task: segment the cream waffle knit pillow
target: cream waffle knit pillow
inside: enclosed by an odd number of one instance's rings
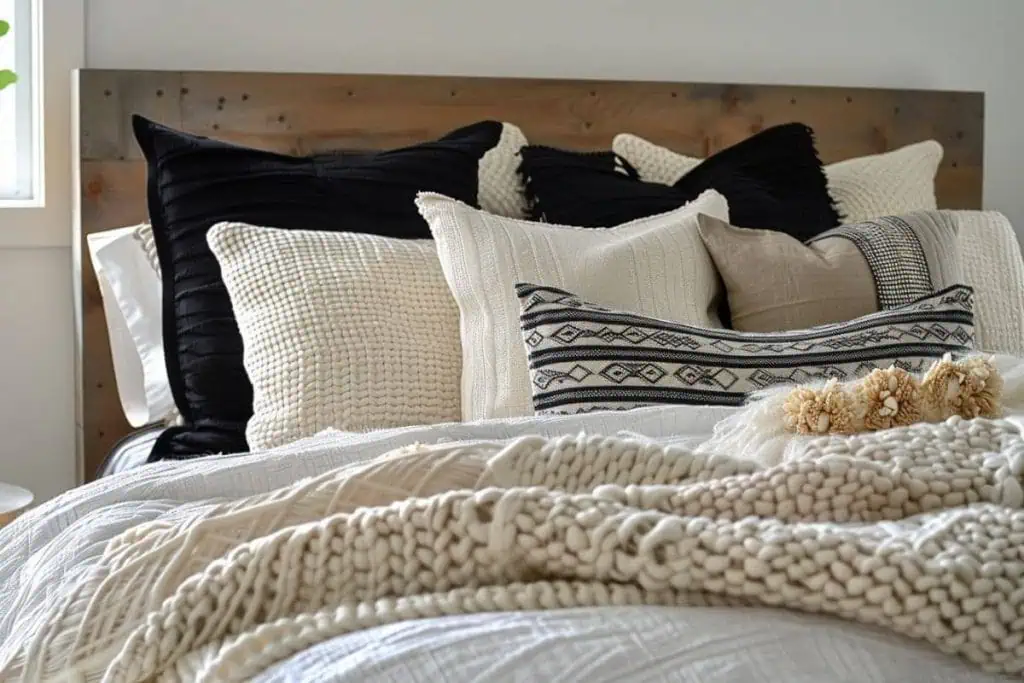
[[[270,448],[331,428],[350,431],[455,421],[460,417],[459,381],[461,360],[458,308],[448,289],[432,240],[403,240],[365,234],[286,230],[223,222],[210,229],[207,240],[219,264],[244,344],[244,367],[254,388],[254,414],[247,426],[246,436],[251,450]]]
[[[431,228],[446,280],[457,302],[461,318],[462,360],[462,418],[472,420],[533,415],[530,376],[520,328],[520,309],[515,287],[518,282],[533,282],[572,290],[594,303],[705,327],[720,327],[716,305],[721,292],[718,275],[697,231],[697,214],[706,213],[727,221],[728,207],[723,195],[709,190],[679,209],[609,228],[572,227],[499,217],[436,193],[420,193],[416,204]],[[559,332],[566,341],[576,340],[577,333],[570,324]]]
[[[884,153],[852,158],[827,165],[825,171],[830,192],[843,221],[847,223],[861,222],[882,216],[895,215],[936,208],[935,179],[943,154],[943,147],[935,140],[927,140]],[[641,179],[650,182],[672,185],[700,163],[702,159],[681,154],[635,135],[623,133],[613,139],[613,151],[636,169]]]

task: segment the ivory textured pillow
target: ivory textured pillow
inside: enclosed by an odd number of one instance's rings
[[[943,155],[943,148],[937,141],[927,140],[884,153],[852,158],[824,166],[828,187],[843,222],[857,222],[883,216],[937,208],[935,189],[935,177]],[[635,135],[624,133],[616,136],[613,141],[612,150],[636,169],[643,181],[673,185],[704,160],[681,154]]]
[[[1019,241],[1013,227],[1005,215],[995,211],[957,210],[955,214],[958,220],[960,253],[965,283],[974,288],[976,301],[976,323],[979,349],[987,352],[1024,356],[1024,259]]]
[[[963,282],[956,215],[950,211],[922,211],[900,216],[893,216],[837,227],[803,243],[782,232],[739,228],[711,216],[699,216],[699,232],[725,284],[733,329],[742,331],[765,332],[799,329],[850,320],[881,310],[899,307],[943,288]]]
[[[244,366],[254,388],[254,412],[245,434],[251,449],[271,448],[331,428],[349,431],[454,421],[460,418],[459,381],[461,360],[458,308],[448,289],[431,240],[404,240],[367,234],[279,229],[222,222],[211,228],[206,239],[220,266],[244,344]]]
[[[608,228],[579,228],[498,217],[436,193],[421,193],[416,200],[420,212],[430,225],[446,280],[458,304],[461,321],[462,357],[462,415],[464,420],[533,415],[527,358],[519,330],[519,304],[514,285],[522,281],[543,282],[570,289],[594,302],[707,327],[719,326],[716,308],[720,285],[713,264],[697,233],[697,214],[704,213],[728,220],[728,202],[716,191],[707,191],[692,202],[676,210]],[[574,328],[567,326],[562,333],[571,337]]]

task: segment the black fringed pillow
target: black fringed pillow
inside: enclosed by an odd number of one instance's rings
[[[163,337],[169,383],[184,425],[166,430],[153,447],[150,460],[247,451],[245,427],[253,412],[253,391],[243,365],[243,346],[229,295],[205,235],[218,222],[232,222],[288,229],[356,232],[408,239],[430,239],[431,232],[413,202],[418,191],[434,191],[495,213],[523,214],[523,199],[516,170],[524,137],[515,126],[487,120],[457,130],[439,139],[405,148],[366,154],[321,154],[299,157],[258,150],[181,132],[136,115],[133,119],[134,133],[148,164],[148,205],[164,288]]]
[[[562,224],[589,227],[605,227],[676,209],[711,188],[718,191],[728,200],[731,222],[742,227],[781,230],[803,241],[839,224],[839,217],[828,190],[822,163],[816,151],[812,129],[797,122],[768,128],[705,159],[672,185],[644,181],[630,164],[612,151],[576,152],[540,146],[523,147],[520,171],[525,183],[532,219]]]

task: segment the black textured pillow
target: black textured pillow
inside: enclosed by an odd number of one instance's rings
[[[613,152],[576,152],[539,146],[523,147],[521,170],[533,219],[578,226],[606,227],[669,211],[695,199],[703,190],[716,189],[729,201],[730,223],[749,228],[776,229],[783,225],[788,233],[803,241],[839,224],[839,217],[828,191],[826,178],[815,147],[813,132],[807,125],[792,123],[769,128],[707,158],[673,185],[643,182],[634,168]]]
[[[216,260],[208,246],[205,233],[216,223],[228,221],[288,229],[358,232],[401,238],[430,238],[431,232],[413,202],[419,191],[434,191],[492,211],[515,213],[516,196],[521,194],[516,174],[518,149],[526,142],[516,127],[487,120],[457,130],[436,141],[400,149],[366,154],[322,154],[296,158],[183,133],[136,115],[133,120],[135,136],[148,163],[148,205],[163,281],[164,311],[164,347],[170,386],[185,425],[167,430],[156,443],[149,460],[246,451],[245,426],[252,414],[252,388],[244,369],[242,341]]]

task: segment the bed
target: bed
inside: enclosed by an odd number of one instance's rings
[[[983,96],[979,93],[728,85],[470,78],[84,70],[78,76],[80,163],[80,454],[85,484],[30,511],[0,533],[0,680],[23,681],[757,681],[1018,681],[1024,671],[1024,437],[1024,260],[1006,217],[982,208]]]

